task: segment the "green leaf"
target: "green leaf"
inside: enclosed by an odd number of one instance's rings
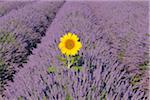
[[[123,60],[125,56],[124,52],[122,51],[121,50],[118,54],[118,59],[122,61],[123,61]]]
[[[100,100],[107,100],[106,96],[106,92],[102,92],[101,97],[100,95]]]
[[[75,57],[72,57],[71,61],[71,65],[75,63]]]
[[[147,70],[148,68],[148,66],[140,66],[140,68],[139,66],[140,70]]]
[[[76,57],[76,60],[79,60],[81,58],[78,54]]]
[[[65,90],[65,92],[67,88],[66,84],[64,85],[63,86],[63,90]]]
[[[72,63],[78,63],[81,58],[78,54],[77,56],[76,56],[73,58],[74,62]]]
[[[20,97],[19,95],[18,100],[23,100],[21,95]]]
[[[0,43],[9,43],[7,44],[11,43],[14,43],[15,42],[15,38],[13,34],[5,32],[4,31],[1,37],[0,35]]]
[[[134,85],[138,84],[141,78],[140,79],[140,75],[134,75],[136,76],[132,76],[130,82],[133,86]]]
[[[45,95],[44,97],[43,95],[42,100],[47,100]]]
[[[150,36],[150,34],[148,33],[146,34],[144,35],[146,36]]]
[[[148,69],[149,61],[146,61],[140,64],[139,65],[140,70],[147,70]]]
[[[78,71],[79,69],[79,71],[83,68],[79,66],[74,66],[72,67],[71,67],[74,71]]]
[[[93,86],[91,89],[91,91],[95,91],[96,90],[96,86]]]
[[[3,60],[0,59],[0,66],[1,66],[5,64]]]
[[[67,59],[63,57],[59,56],[56,56],[57,59],[61,62],[66,63]]]
[[[71,94],[67,93],[65,100],[72,100],[70,95]]]
[[[47,71],[48,73],[52,73],[56,72],[56,68],[52,66],[50,68],[49,66]]]

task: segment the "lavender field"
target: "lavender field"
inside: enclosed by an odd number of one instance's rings
[[[0,100],[148,100],[149,94],[149,36],[150,36],[148,28],[149,23],[149,18],[148,14],[149,6],[148,1],[140,1],[142,2],[134,1],[86,1],[82,2],[68,1],[21,1],[10,2],[6,1],[0,1],[0,92],[1,96]],[[82,44],[82,46],[77,55],[77,61],[70,68],[66,68],[67,60],[65,64],[64,54],[62,54],[58,46],[62,36],[63,36],[69,32],[76,34]]]

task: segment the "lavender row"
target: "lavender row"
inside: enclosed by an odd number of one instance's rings
[[[101,25],[103,27],[103,31],[105,31],[110,36],[109,39],[113,41],[108,43],[114,48],[118,50],[118,54],[121,55],[120,59],[123,59],[124,62],[129,63],[133,62],[131,63],[137,64],[141,63],[145,60],[148,60],[148,46],[149,44],[148,40],[149,36],[148,31],[148,18],[149,20],[147,13],[148,15],[148,6],[147,2],[125,2],[127,1],[122,2],[118,2],[117,8],[116,6],[116,2],[111,1],[113,2],[108,2],[100,5],[96,4],[90,3],[90,6],[95,6],[92,10],[94,11],[97,16],[98,19],[97,24]],[[95,9],[95,8],[99,8],[100,9]]]
[[[7,14],[12,11],[15,10],[19,9],[25,6],[26,5],[32,3],[30,2],[24,2],[20,1],[22,2],[16,1],[12,2],[2,1],[0,3],[0,17],[5,16],[3,15]]]
[[[15,75],[14,82],[9,82],[3,97],[7,100],[22,98],[23,100],[30,99],[38,99],[59,100],[59,99],[63,100],[67,99],[84,100],[88,99],[92,100],[107,99],[118,100],[122,99],[129,100],[139,99],[146,100],[148,99],[148,81],[147,71],[143,71],[139,70],[139,63],[142,63],[149,58],[143,52],[148,52],[147,44],[141,46],[140,48],[142,42],[147,43],[147,38],[143,35],[147,34],[147,28],[145,27],[148,15],[147,10],[145,7],[147,4],[143,2],[140,4],[135,2],[125,3],[124,2],[120,3],[109,4],[108,2],[90,3],[86,2],[80,3],[70,2],[66,2],[57,15],[53,22],[50,26],[47,32],[46,37],[43,38],[41,43],[37,49],[33,50],[33,55],[29,57],[29,62]],[[79,54],[82,58],[82,70],[77,72],[71,69],[68,69],[55,57],[61,54],[58,48],[59,38],[68,32],[76,33],[79,37],[83,45],[83,46]],[[128,22],[131,23],[133,22],[126,16],[132,16],[135,12],[137,5],[139,9],[136,14],[143,23],[140,27],[134,27],[133,25],[134,31],[127,26],[123,28],[117,28],[121,31],[111,32],[111,30],[116,30],[117,25],[114,23],[120,23],[117,19],[125,17]],[[119,17],[115,16],[116,21],[110,16],[115,14],[107,15],[109,10],[113,10]],[[48,68],[53,66],[57,70],[48,74]],[[120,59],[120,54],[122,47],[125,52],[126,56],[121,58]],[[122,38],[127,39],[128,44],[125,45],[121,43]],[[122,6],[123,11],[118,12]],[[140,24],[137,22],[132,25]],[[127,33],[129,32],[133,32],[129,35]],[[127,30],[124,32],[120,29]],[[106,27],[109,25],[114,27]],[[143,31],[138,32],[140,29]],[[143,13],[143,16],[140,14]],[[142,10],[145,8],[146,10]],[[126,55],[130,55],[129,57]],[[135,19],[136,17],[132,18]]]
[[[35,2],[37,3],[30,4],[20,9],[11,11],[10,13],[0,18],[0,64],[0,69],[1,67],[0,74],[0,80],[2,87],[6,80],[12,80],[12,74],[13,74],[17,71],[18,67],[22,67],[22,64],[27,62],[27,56],[31,54],[34,47],[35,49],[37,45],[37,43],[40,43],[41,38],[44,36],[47,28],[51,23],[55,16],[58,10],[61,6],[64,3],[60,2]]]

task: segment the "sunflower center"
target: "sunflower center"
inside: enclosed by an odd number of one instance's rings
[[[65,42],[65,47],[70,50],[70,49],[74,48],[75,44],[73,40],[69,39]]]

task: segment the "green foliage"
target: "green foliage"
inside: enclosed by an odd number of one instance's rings
[[[62,86],[64,91],[66,91],[67,87],[66,84]]]
[[[78,55],[73,57],[72,58],[71,62],[72,66],[71,68],[75,71],[81,71],[82,67],[82,65],[81,67],[79,63],[81,59],[82,58]]]
[[[1,58],[0,61],[0,66],[4,65],[5,63]]]
[[[20,96],[19,95],[18,100],[23,100],[22,96]]]
[[[5,83],[4,79],[5,79],[6,74],[7,76],[6,71],[7,68],[5,63],[0,57],[0,92],[3,91],[4,87],[3,86]]]
[[[75,57],[71,57],[71,62],[72,66],[76,61],[76,58]]]
[[[75,71],[79,71],[83,68],[79,65],[82,65],[78,63],[80,63],[81,57],[78,55],[74,56],[70,56],[66,58],[60,56],[56,56],[56,58],[66,66],[67,66],[68,63],[72,70],[73,69]]]
[[[149,38],[150,34],[148,33],[144,35],[147,36],[148,36]]]
[[[58,55],[58,56],[55,57],[66,66],[67,64],[67,59]]]
[[[118,59],[122,61],[123,61],[124,57],[125,56],[123,51],[120,51],[118,54]]]
[[[7,32],[1,31],[0,34],[0,43],[3,44],[7,44],[14,43],[15,42],[15,38],[13,34]]]
[[[78,66],[75,66],[71,67],[74,71],[81,71],[82,67]]]
[[[141,75],[136,75],[132,77],[131,76],[130,84],[134,85],[133,86],[139,83],[140,79],[141,79],[140,76]]]
[[[69,93],[67,93],[65,100],[72,100],[72,99]]]
[[[43,95],[42,100],[47,100],[45,95],[44,97]]]
[[[149,61],[146,61],[140,64],[139,65],[140,70],[147,70],[148,69]]]
[[[96,86],[93,86],[91,89],[91,91],[95,91],[96,90]]]
[[[5,63],[1,58],[0,61],[0,75],[1,77],[1,72],[2,74],[5,69],[4,67]]]
[[[107,100],[106,96],[106,92],[102,92],[100,96],[100,100]]]
[[[92,97],[90,92],[88,92],[86,96],[85,100],[92,100]]]
[[[73,57],[73,63],[75,63],[76,65],[80,62],[77,62],[82,58],[78,55],[77,55]]]
[[[56,72],[56,68],[52,66],[48,67],[47,71],[48,73],[52,73]]]

